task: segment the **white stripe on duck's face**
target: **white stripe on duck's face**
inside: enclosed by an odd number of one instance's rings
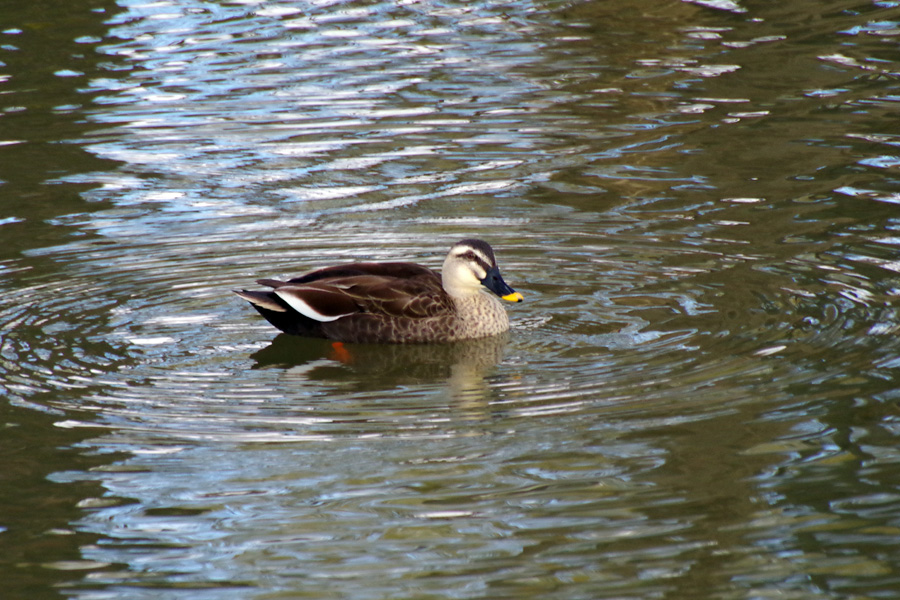
[[[489,270],[495,266],[494,258],[488,246],[485,250],[475,245],[467,243],[457,243],[450,251],[444,263],[442,271],[442,279],[444,288],[449,294],[459,296],[468,296],[479,292],[482,286],[481,282],[486,277]]]
[[[483,263],[488,269],[496,265],[495,259],[492,250],[488,244],[479,240],[464,240],[463,242],[459,242],[452,247],[450,251],[450,255],[461,257],[465,257],[469,260]]]

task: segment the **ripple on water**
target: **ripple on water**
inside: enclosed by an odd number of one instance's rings
[[[93,220],[105,237],[78,240],[69,244],[31,252],[33,259],[50,259],[65,267],[66,279],[51,278],[20,289],[21,304],[3,306],[2,323],[17,334],[5,337],[2,351],[7,389],[19,399],[68,413],[68,427],[80,422],[160,437],[287,441],[319,436],[427,436],[465,415],[481,419],[498,410],[519,419],[541,413],[572,412],[608,397],[620,402],[635,395],[617,387],[612,361],[601,360],[604,346],[624,348],[648,343],[649,336],[632,319],[633,334],[607,324],[609,302],[594,289],[573,288],[558,296],[549,317],[545,303],[556,295],[549,278],[515,257],[516,245],[529,246],[527,239],[510,245],[504,266],[508,279],[529,292],[531,307],[511,307],[514,344],[505,338],[474,343],[453,351],[424,348],[354,349],[358,362],[343,364],[329,343],[287,337],[272,341],[276,333],[230,294],[230,289],[245,286],[258,276],[292,274],[306,268],[367,256],[371,234],[361,230],[318,231],[315,240],[271,235],[264,243],[245,234],[252,221],[209,231],[216,222],[204,222],[204,236],[191,235],[191,223],[182,223],[147,240],[139,226],[107,226],[102,215]],[[447,249],[445,244],[414,235],[378,248],[378,259],[411,257],[437,267]],[[574,359],[584,365],[580,371],[561,380],[551,373]],[[597,284],[597,274],[570,271],[565,276],[591,288]],[[393,389],[390,414],[372,410],[383,402],[384,389]],[[563,264],[565,249],[547,254],[550,263]],[[451,224],[459,232],[448,239],[462,236],[469,222]],[[430,229],[428,220],[416,227]]]
[[[466,423],[503,415],[507,428],[527,427],[530,420],[559,415],[596,415],[638,423],[677,422],[705,417],[743,402],[758,402],[810,373],[789,368],[785,358],[811,365],[859,322],[876,336],[890,334],[893,312],[877,300],[891,294],[858,274],[848,274],[840,253],[825,271],[820,260],[771,265],[727,250],[741,245],[717,238],[717,248],[680,244],[663,219],[646,235],[650,220],[598,222],[599,233],[592,233],[566,210],[542,209],[541,224],[553,228],[554,245],[532,229],[531,207],[510,208],[503,218],[413,213],[398,221],[370,210],[365,221],[347,220],[355,207],[331,207],[339,217],[314,212],[290,215],[271,208],[225,210],[220,216],[201,211],[193,222],[194,203],[166,196],[167,211],[98,211],[78,226],[95,233],[65,245],[29,252],[31,259],[53,261],[67,274],[64,279],[37,276],[18,292],[21,303],[3,305],[0,323],[17,333],[5,336],[0,351],[6,373],[5,392],[45,410],[65,410],[68,426],[100,424],[127,440],[129,430],[136,436],[203,440],[286,441],[364,436],[409,438],[472,433]],[[390,260],[405,258],[438,267],[450,241],[486,228],[517,231],[491,237],[507,280],[526,295],[526,303],[509,307],[513,330],[500,347],[480,350],[480,358],[414,349],[354,350],[361,358],[347,364],[327,342],[280,337],[230,292],[262,276],[290,276],[313,267],[359,259]],[[605,237],[603,227],[617,228],[616,237]],[[820,296],[815,289],[837,291]]]
[[[686,305],[661,292],[640,293],[662,260],[657,248],[629,245],[629,252],[646,254],[647,262],[625,263],[614,245],[592,246],[573,231],[570,241],[544,250],[532,236],[495,244],[507,279],[526,293],[526,304],[509,307],[514,327],[510,337],[466,344],[454,349],[423,347],[353,348],[353,362],[344,361],[327,342],[279,337],[229,292],[262,276],[289,275],[310,267],[370,256],[371,234],[362,228],[318,228],[314,239],[302,239],[276,228],[264,242],[246,235],[247,229],[265,231],[257,222],[204,221],[204,236],[191,235],[192,224],[183,222],[146,240],[140,227],[106,227],[102,214],[94,221],[106,239],[84,239],[31,254],[65,264],[67,279],[46,281],[21,291],[26,307],[6,306],[0,318],[19,332],[5,341],[2,354],[10,371],[16,361],[21,363],[7,385],[19,398],[68,413],[67,426],[103,426],[120,439],[146,435],[158,439],[227,440],[269,442],[375,436],[405,438],[471,434],[469,423],[503,414],[506,428],[549,415],[588,414],[600,410],[624,416],[663,407],[676,395],[693,398],[699,414],[710,401],[731,402],[727,391],[713,393],[715,382],[742,372],[757,374],[766,369],[737,357],[705,362],[696,351],[698,330],[688,327],[667,331],[656,328],[657,315]],[[414,232],[388,245],[377,245],[377,259],[408,257],[438,267],[447,245]],[[453,221],[451,226],[460,233],[440,237],[460,238],[470,223]],[[31,329],[29,347],[15,345],[26,327]],[[411,223],[425,232],[434,227],[433,219]],[[687,401],[679,402],[680,418],[691,418]],[[58,393],[77,386],[78,394]],[[43,401],[35,394],[54,391]]]

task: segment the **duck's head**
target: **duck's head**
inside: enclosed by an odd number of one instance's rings
[[[452,246],[444,262],[442,270],[442,281],[444,289],[452,296],[469,296],[479,293],[484,287],[506,301],[519,302],[523,300],[523,296],[511,288],[502,278],[498,269],[492,248],[486,242],[476,239],[463,239]]]

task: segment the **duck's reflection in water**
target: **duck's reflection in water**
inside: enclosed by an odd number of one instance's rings
[[[486,403],[490,388],[488,379],[502,360],[509,338],[508,334],[444,344],[345,344],[325,340],[299,337],[281,334],[270,345],[253,354],[254,369],[272,368],[285,369],[296,379],[311,382],[332,383],[347,393],[378,391],[410,385],[446,384],[446,389],[453,400],[472,407]]]

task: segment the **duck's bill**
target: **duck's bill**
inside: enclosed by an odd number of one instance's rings
[[[519,302],[523,300],[523,296],[511,288],[502,278],[498,269],[495,267],[488,271],[485,278],[480,282],[486,287],[502,299],[513,302]]]

